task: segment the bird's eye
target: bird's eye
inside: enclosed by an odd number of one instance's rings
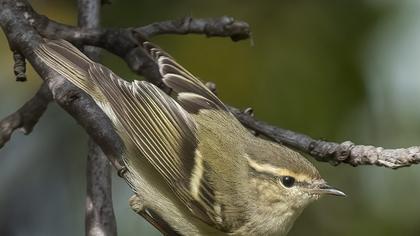
[[[282,184],[286,187],[289,188],[293,186],[295,182],[295,178],[290,176],[283,176],[281,179]]]

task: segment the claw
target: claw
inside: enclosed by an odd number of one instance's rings
[[[163,220],[163,218],[154,211],[152,209],[145,207],[141,198],[137,195],[133,195],[133,196],[129,198],[129,204],[130,206],[133,210],[135,212],[141,216],[152,225],[157,229],[164,235],[179,236],[180,234],[175,231],[167,222]]]
[[[125,173],[129,170],[127,168],[126,166],[122,166],[121,168],[117,170],[117,173],[119,177],[124,178]]]

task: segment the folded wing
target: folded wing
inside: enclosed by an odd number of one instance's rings
[[[107,68],[90,60],[71,44],[63,40],[56,40],[44,43],[35,52],[45,63],[82,90],[89,94],[102,109],[106,112],[117,127],[119,133],[127,136],[135,145],[143,156],[129,158],[146,158],[161,175],[181,201],[198,217],[209,224],[213,225],[219,217],[215,210],[214,204],[214,192],[210,184],[204,178],[197,183],[192,181],[200,167],[201,156],[197,156],[196,148],[198,144],[196,126],[189,113],[203,109],[226,109],[222,102],[196,78],[176,63],[166,54],[145,41],[144,46],[158,62],[164,82],[177,93],[177,102],[152,84],[142,81],[135,81],[130,83],[120,78]],[[199,183],[199,188],[195,185]]]

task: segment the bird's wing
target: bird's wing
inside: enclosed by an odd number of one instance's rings
[[[242,149],[242,144],[227,138],[226,133],[230,135],[246,133],[245,129],[230,112],[225,104],[196,77],[180,65],[166,52],[150,42],[144,40],[142,43],[143,48],[156,63],[165,85],[169,87],[175,94],[175,98],[180,105],[188,112],[194,114],[200,131],[211,129],[210,134],[216,130],[221,132],[226,131],[225,135],[219,134],[212,137],[217,141],[214,143],[201,140],[201,145],[225,145],[229,142],[238,152]],[[191,192],[193,197],[207,208],[211,208],[216,223],[222,231],[230,231],[232,226],[232,221],[245,222],[244,217],[246,217],[244,213],[247,209],[243,203],[249,201],[246,199],[246,184],[236,182],[235,179],[246,178],[247,172],[230,171],[234,169],[248,168],[240,160],[241,156],[227,154],[227,156],[222,155],[217,158],[210,158],[205,156],[201,156],[201,153],[196,153],[195,164],[196,172],[201,178],[193,178]],[[216,165],[229,166],[232,168],[223,168],[216,174],[208,167]],[[202,127],[204,119],[208,121],[206,127]],[[207,197],[212,200],[209,205],[206,201]],[[239,134],[234,140],[240,140],[241,136]],[[220,112],[206,112],[209,110],[217,110]],[[231,195],[228,197],[224,196],[227,192]],[[237,176],[242,173],[245,176]],[[212,125],[210,122],[218,123]]]
[[[197,174],[202,172],[202,166],[201,157],[196,158],[198,141],[196,135],[196,126],[189,113],[172,98],[153,85],[143,81],[135,81],[130,83],[120,78],[107,68],[88,59],[76,48],[66,41],[61,40],[57,41],[47,41],[35,52],[43,61],[71,82],[89,94],[107,113],[113,115],[112,120],[119,123],[115,127],[121,127],[120,135],[126,135],[133,142],[140,152],[154,167],[163,177],[180,200],[199,218],[211,225],[216,224],[217,213],[213,205],[214,201],[214,192],[211,186],[203,179],[197,178]],[[193,80],[192,85],[188,88],[197,90],[190,92],[191,96],[198,94],[203,95],[196,102],[200,103],[203,99],[207,99],[209,104],[219,109],[223,109],[223,104],[197,80]],[[168,76],[164,76],[169,83],[176,83],[176,80]]]
[[[96,64],[92,66],[89,72],[96,84],[108,99],[115,114],[129,136],[139,150],[167,181],[171,188],[184,203],[191,210],[200,218],[209,223],[213,222],[213,217],[212,194],[201,195],[196,200],[191,193],[193,183],[191,183],[196,166],[196,150],[198,142],[196,135],[196,128],[194,122],[186,111],[170,97],[155,86],[147,82],[141,81],[137,81],[129,83],[119,78],[105,67]],[[206,184],[206,186],[210,191],[210,185]],[[111,79],[103,79],[107,77]]]
[[[149,54],[152,59],[157,63],[164,84],[174,91],[176,94],[176,99],[181,106],[189,112],[196,113],[202,109],[219,109],[228,112],[227,108],[216,95],[205,86],[201,81],[180,65],[167,53],[152,43],[147,41],[143,41],[142,45]]]

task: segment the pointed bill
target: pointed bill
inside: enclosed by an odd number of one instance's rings
[[[346,194],[340,190],[337,189],[329,185],[324,181],[322,183],[316,184],[310,192],[313,193],[323,195],[332,195],[337,196],[346,197]]]

